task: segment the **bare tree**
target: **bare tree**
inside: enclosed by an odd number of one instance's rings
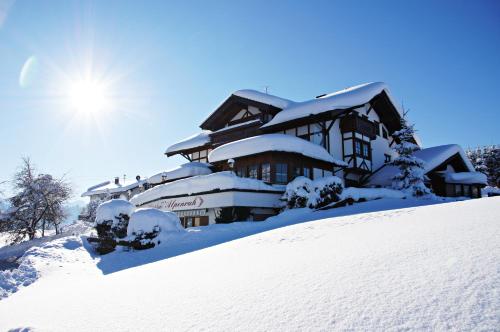
[[[71,197],[71,189],[68,183],[61,179],[56,179],[48,174],[37,174],[31,161],[29,158],[24,158],[22,167],[15,175],[13,181],[15,195],[9,199],[11,208],[2,226],[3,230],[11,234],[11,239],[13,243],[23,241],[26,237],[30,240],[35,238],[37,230],[41,230],[43,237],[45,234],[45,230],[50,226],[54,227],[57,234],[59,231],[59,225],[64,220],[65,216],[63,205]]]

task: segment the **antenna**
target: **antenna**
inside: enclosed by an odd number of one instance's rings
[[[125,186],[126,178],[126,174],[124,174],[123,177],[123,182]]]
[[[269,91],[270,86],[266,85],[264,85],[264,89],[266,94],[268,94],[268,89]]]

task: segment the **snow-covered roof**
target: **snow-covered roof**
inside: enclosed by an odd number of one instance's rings
[[[80,196],[82,197],[101,194],[105,194],[122,193],[135,188],[145,183],[146,179],[137,181],[136,179],[128,181],[124,183],[121,182],[117,184],[113,181],[107,181],[89,188]]]
[[[293,101],[272,95],[254,90],[248,89],[242,89],[244,90],[239,90],[233,93],[233,95],[252,100],[265,104],[273,106],[282,109],[286,108],[295,103]]]
[[[456,173],[450,172],[446,172],[445,175],[445,182],[449,183],[472,184],[487,184],[487,176],[484,174],[480,172],[460,172]]]
[[[207,116],[203,123],[206,123],[214,114],[218,112],[221,107],[225,105],[228,100],[235,96],[248,99],[278,108],[283,109],[289,106],[294,103],[293,101],[272,95],[254,90],[248,89],[244,89],[242,90],[238,90],[233,93],[227,98],[212,112]]]
[[[271,121],[264,125],[263,128],[297,119],[306,117],[310,115],[314,115],[331,110],[340,109],[346,109],[351,107],[365,104],[382,92],[385,91],[398,111],[401,113],[397,105],[391,97],[389,90],[386,84],[382,82],[373,82],[359,85],[336,92],[328,94],[318,98],[302,102],[291,103],[274,117]]]
[[[263,181],[255,179],[239,177],[232,172],[224,171],[206,175],[201,175],[178,180],[159,185],[133,197],[130,202],[137,206],[163,197],[182,195],[189,195],[217,190],[240,189],[260,191],[272,191],[279,192],[283,190],[266,184]]]
[[[217,148],[210,152],[208,156],[209,162],[214,162],[271,151],[276,151],[298,153],[314,159],[322,160],[340,166],[346,166],[345,162],[335,159],[322,147],[300,138],[294,136],[282,134],[267,134],[265,135],[255,136],[228,143]]]
[[[425,162],[424,171],[426,173],[434,169],[449,158],[458,153],[462,158],[466,166],[470,172],[474,172],[474,168],[461,147],[455,144],[451,144],[449,145],[443,145],[422,149],[414,153],[415,156],[421,159]],[[392,178],[400,171],[397,167],[389,165],[386,165],[378,171],[373,174],[368,180],[367,185],[376,185],[387,186],[392,184]]]
[[[151,184],[158,184],[168,180],[172,180],[182,178],[199,175],[211,174],[210,164],[201,162],[188,162],[172,169],[154,175],[148,178],[147,182]]]
[[[180,151],[191,149],[198,147],[204,146],[210,142],[210,137],[211,131],[207,130],[204,130],[201,132],[193,135],[174,144],[168,147],[165,153],[168,154],[174,153]]]

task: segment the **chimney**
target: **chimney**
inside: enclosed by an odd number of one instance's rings
[[[118,185],[119,183],[119,177],[115,177],[114,181],[115,185]]]
[[[140,175],[137,175],[136,178],[137,181],[140,181],[141,178]]]

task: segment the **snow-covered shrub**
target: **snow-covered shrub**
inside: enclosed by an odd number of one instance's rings
[[[315,208],[323,207],[332,203],[340,200],[340,196],[343,190],[343,184],[342,180],[338,177],[334,176],[329,176],[314,180],[314,185],[317,196],[317,200],[315,206]]]
[[[301,176],[294,179],[294,180],[287,184],[285,192],[282,198],[286,203],[286,208],[291,209],[295,208],[299,208],[310,207],[311,203],[316,201],[315,191],[314,190],[313,181],[306,177]]]
[[[343,189],[343,183],[341,179],[335,176],[330,176],[314,180],[304,177],[298,177],[288,184],[282,200],[286,201],[286,208],[290,209],[297,208],[302,208],[306,207],[311,208],[319,208],[340,200],[340,195]]]
[[[135,209],[135,206],[126,200],[118,199],[113,199],[103,203],[98,206],[96,211],[95,226],[99,238],[103,238],[120,239],[126,237],[128,223],[131,215]]]
[[[145,249],[153,247],[167,241],[171,236],[176,235],[185,231],[181,224],[179,217],[175,213],[152,208],[143,208],[137,210],[131,215],[127,230],[128,239],[133,247],[137,249]]]

